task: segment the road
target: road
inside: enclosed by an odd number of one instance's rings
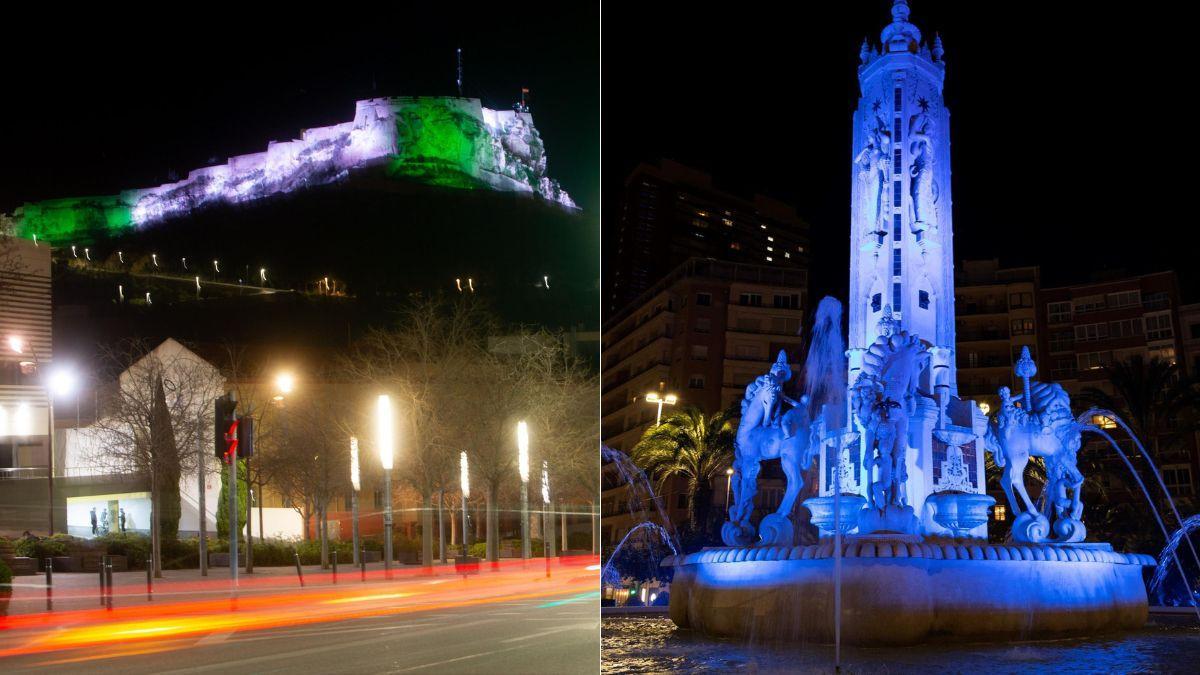
[[[446,574],[354,583],[311,583],[303,589],[240,589],[238,597],[200,597],[116,607],[14,615],[0,619],[0,671],[15,673],[39,671],[105,673],[289,672],[352,673],[437,671],[443,673],[594,673],[599,671],[599,598],[596,565],[555,567],[547,578],[544,567],[515,565],[466,578]]]

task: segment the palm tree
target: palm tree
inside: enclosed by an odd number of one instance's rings
[[[696,407],[688,407],[663,419],[660,424],[647,430],[631,453],[631,459],[657,482],[656,491],[660,492],[670,478],[677,476],[686,479],[688,494],[688,522],[693,532],[698,528],[698,512],[704,511],[707,524],[707,512],[711,499],[713,481],[725,475],[725,470],[733,463],[735,431],[733,411],[723,411],[708,415]]]
[[[1127,360],[1110,365],[1105,368],[1113,394],[1098,387],[1088,387],[1082,390],[1079,398],[1081,402],[1110,410],[1121,416],[1129,425],[1137,436],[1152,449],[1155,456],[1183,440],[1195,429],[1195,421],[1190,418],[1200,398],[1197,394],[1195,381],[1185,376],[1179,364],[1153,357],[1148,361],[1141,356],[1133,356]]]

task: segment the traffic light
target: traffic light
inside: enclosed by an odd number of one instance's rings
[[[217,458],[223,459],[228,451],[230,439],[226,436],[232,431],[236,431],[236,419],[234,414],[236,409],[237,403],[232,395],[228,394],[215,399],[214,453]]]
[[[254,446],[254,427],[253,418],[248,415],[239,417],[237,429],[237,453],[239,458],[245,459],[253,456]]]

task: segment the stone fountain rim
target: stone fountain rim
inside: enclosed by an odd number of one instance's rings
[[[1035,543],[992,544],[969,539],[910,542],[900,539],[877,538],[857,542],[851,535],[843,543],[843,559],[872,558],[912,558],[934,560],[1059,562],[1089,562],[1156,567],[1157,560],[1146,554],[1113,552],[1108,544],[1085,543],[1073,544]],[[713,547],[687,554],[666,556],[659,566],[679,566],[703,564],[772,561],[801,561],[833,559],[834,542],[830,539],[816,544],[793,546]]]

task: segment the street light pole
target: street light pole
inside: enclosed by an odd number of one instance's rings
[[[467,501],[470,495],[468,460],[466,451],[460,453],[460,475],[462,506],[462,535],[461,537],[462,549],[461,557],[465,560],[469,553]]]
[[[645,396],[645,400],[653,404],[657,404],[657,409],[655,426],[660,425],[663,406],[664,404],[674,406],[677,402],[677,396],[673,394],[667,394],[663,393],[663,383],[660,382],[660,391],[654,392],[650,392]]]
[[[394,439],[394,429],[393,412],[389,396],[381,395],[377,398],[376,411],[376,438],[385,480],[384,539],[385,575],[391,579],[392,545],[393,519],[392,506],[391,473],[393,467]]]
[[[734,471],[732,467],[726,469],[727,483],[725,506],[726,517],[728,518],[730,498],[731,488],[731,481]]]
[[[352,487],[351,496],[353,551],[353,562],[355,566],[359,565],[359,553],[360,539],[358,505],[358,493],[361,487],[360,479],[359,454],[358,442],[356,437],[351,437],[350,441],[351,451],[351,479]]]
[[[522,521],[521,525],[522,539],[522,558],[528,560],[531,556],[531,549],[529,527],[528,494],[529,463],[528,446],[528,431],[526,422],[522,420],[518,424],[517,430],[519,469],[521,480],[521,503]]]
[[[438,524],[439,546],[439,559],[441,563],[446,563],[445,552],[445,548],[446,544],[445,539],[444,525],[443,506],[445,495],[444,488],[439,491],[438,506]]]

